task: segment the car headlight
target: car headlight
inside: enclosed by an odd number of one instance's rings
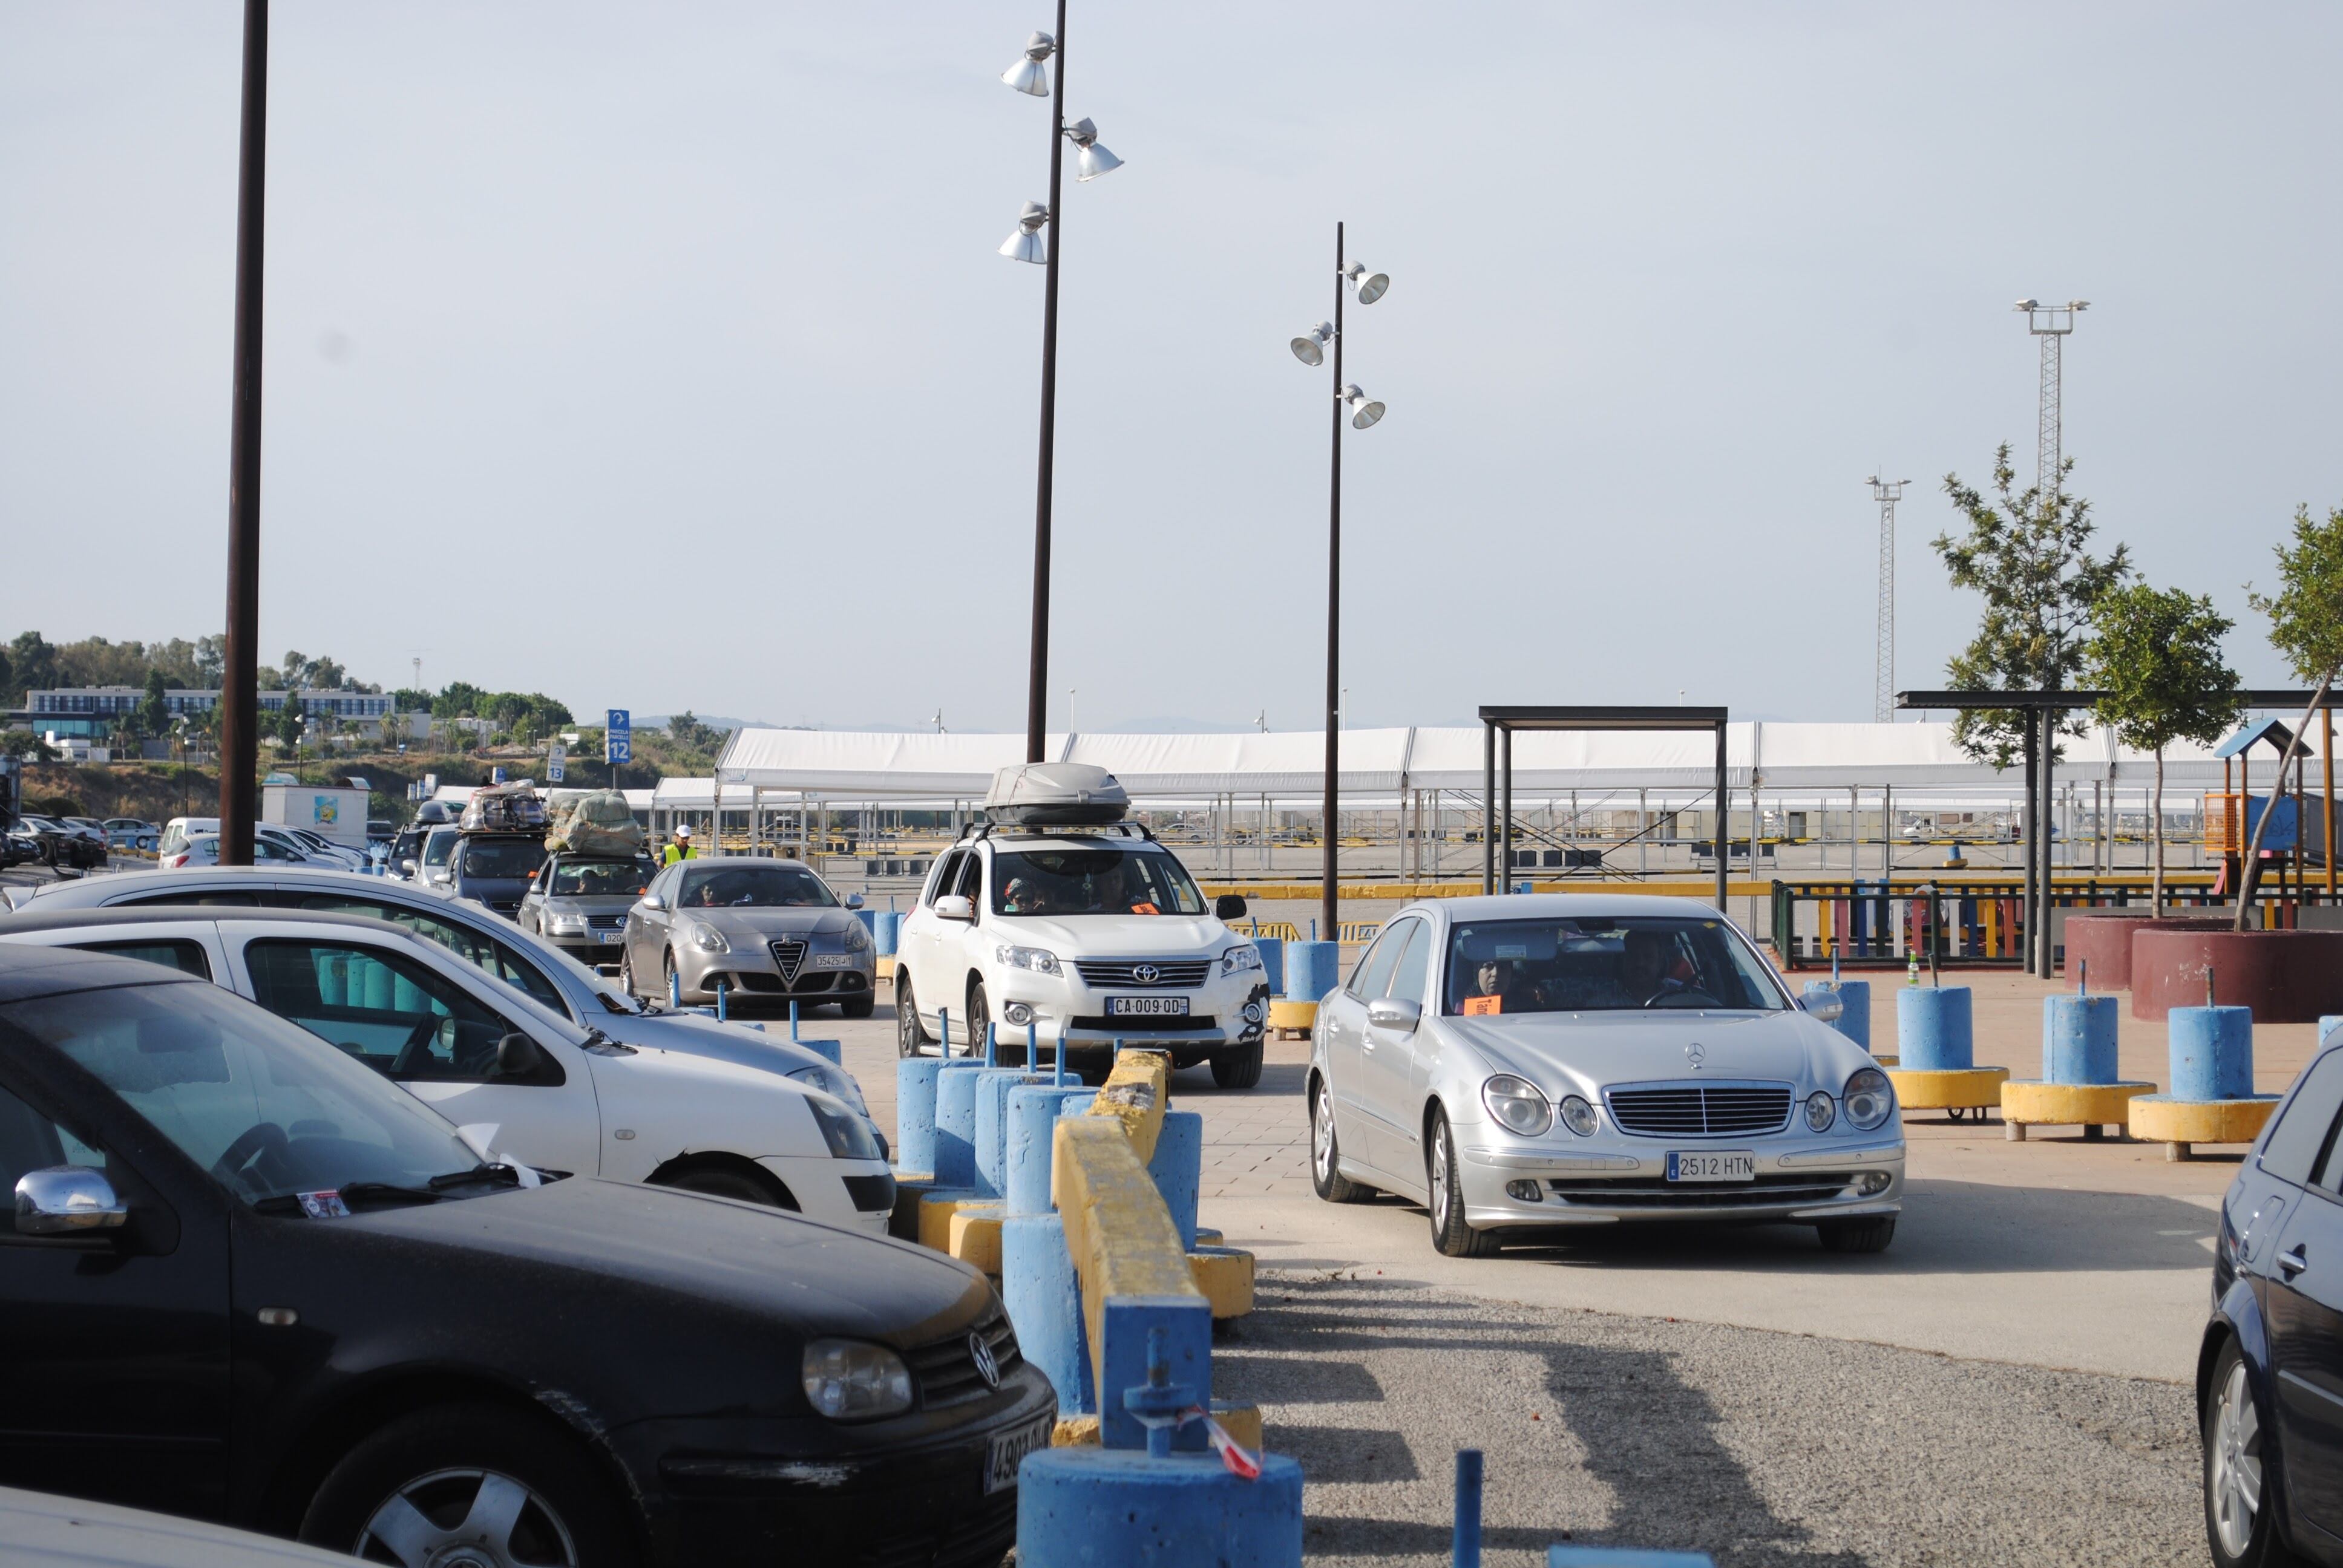
[[[870,933],[859,920],[851,922],[845,932],[844,950],[849,952],[857,952],[869,950],[873,944]]]
[[[1248,943],[1233,946],[1221,956],[1220,971],[1223,978],[1248,971],[1261,971],[1264,968],[1258,948]]]
[[[581,936],[587,933],[587,921],[583,916],[572,914],[557,914],[550,919],[548,924],[548,933],[558,936]]]
[[[841,1069],[818,1062],[786,1074],[790,1080],[829,1094],[868,1114],[867,1108],[855,1081]]]
[[[808,1343],[801,1357],[801,1383],[813,1408],[827,1418],[840,1421],[870,1420],[902,1412],[912,1406],[913,1388],[910,1372],[900,1355],[885,1346],[850,1340],[823,1339]]]
[[[1813,1131],[1819,1132],[1828,1130],[1835,1118],[1836,1107],[1827,1091],[1817,1091],[1808,1096],[1804,1105],[1804,1116],[1806,1126]]]
[[[1564,1096],[1559,1106],[1560,1120],[1572,1132],[1582,1137],[1591,1136],[1597,1131],[1598,1120],[1596,1111],[1587,1101],[1577,1095]]]
[[[875,1161],[882,1158],[868,1121],[830,1102],[826,1098],[809,1097],[807,1101],[833,1158]]]
[[[1527,1081],[1513,1075],[1500,1074],[1488,1080],[1483,1089],[1483,1102],[1493,1118],[1509,1131],[1523,1136],[1535,1136],[1547,1131],[1554,1120],[1553,1108],[1540,1089]]]
[[[995,951],[996,961],[1005,966],[1020,968],[1040,974],[1060,976],[1062,972],[1058,956],[1047,950],[1004,944],[997,944]]]
[[[710,925],[699,924],[693,928],[691,937],[693,944],[701,950],[709,953],[724,953],[729,951],[729,944],[722,933]]]
[[[1842,1097],[1846,1121],[1859,1131],[1870,1131],[1882,1125],[1895,1110],[1893,1085],[1886,1075],[1876,1068],[1866,1067],[1857,1070],[1846,1081]]]

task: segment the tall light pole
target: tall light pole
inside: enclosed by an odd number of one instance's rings
[[[261,458],[263,284],[268,0],[245,0],[232,381],[229,559],[220,719],[218,860],[223,865],[251,865],[256,809],[256,787],[257,732],[256,664]]]
[[[1046,728],[1059,280],[1062,223],[1061,203],[1064,141],[1072,141],[1078,149],[1077,181],[1086,182],[1118,167],[1121,161],[1097,142],[1095,126],[1087,117],[1069,126],[1064,116],[1066,0],[1057,0],[1055,34],[1032,33],[1021,57],[1002,74],[1002,81],[1019,92],[1051,98],[1048,205],[1026,202],[1017,230],[998,248],[1004,256],[1045,266],[1041,382],[1029,677],[1026,760],[1042,761]],[[1058,63],[1053,90],[1046,63],[1054,55]]]
[[[1362,264],[1346,263],[1343,224],[1337,222],[1333,319],[1291,341],[1291,350],[1306,367],[1323,364],[1332,347],[1333,395],[1331,409],[1331,453],[1328,554],[1328,588],[1323,795],[1322,921],[1325,940],[1339,941],[1337,841],[1339,744],[1342,699],[1339,668],[1340,608],[1342,438],[1346,412],[1353,428],[1365,429],[1380,421],[1386,406],[1369,400],[1360,387],[1342,379],[1344,291],[1354,288],[1363,306],[1373,303],[1389,289],[1388,275],[1368,273]]]
[[[1895,681],[1896,507],[1908,480],[1885,482],[1874,476],[1868,481],[1880,509],[1875,668],[1875,723],[1893,723],[1895,709]]]
[[[2027,935],[2025,970],[2046,977],[2051,973],[2052,949],[2048,927],[2053,900],[2055,755],[2060,712],[2048,707],[2029,715],[2028,749],[2034,753],[2034,766],[2028,769],[2029,809],[2033,829],[2027,843]],[[2077,299],[2048,307],[2030,297],[2016,302],[2014,308],[2028,316],[2028,330],[2040,340],[2040,359],[2037,417],[2036,506],[2055,515],[2063,492],[2062,411],[2063,338],[2073,331],[2076,317],[2090,302]],[[2062,678],[2056,666],[2045,671],[2044,687],[2056,690]]]

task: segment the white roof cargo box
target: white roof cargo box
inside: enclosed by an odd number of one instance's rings
[[[1018,765],[998,770],[983,804],[988,819],[1002,826],[1096,826],[1121,822],[1130,809],[1129,795],[1114,776],[1102,768],[1089,764],[1044,762]]]

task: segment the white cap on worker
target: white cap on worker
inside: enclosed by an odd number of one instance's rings
[[[686,839],[691,836],[691,829],[687,826],[679,826],[675,831],[675,836]]]

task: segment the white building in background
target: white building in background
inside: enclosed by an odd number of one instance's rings
[[[85,739],[106,734],[116,721],[136,711],[146,698],[143,688],[125,685],[29,690],[22,718],[34,731]],[[371,739],[379,737],[382,721],[392,713],[393,699],[389,694],[339,689],[263,690],[257,693],[257,705],[263,712],[281,712],[290,698],[297,696],[305,712],[321,717],[327,716]],[[206,715],[217,707],[222,694],[219,689],[177,689],[164,692],[166,709],[172,717]]]

